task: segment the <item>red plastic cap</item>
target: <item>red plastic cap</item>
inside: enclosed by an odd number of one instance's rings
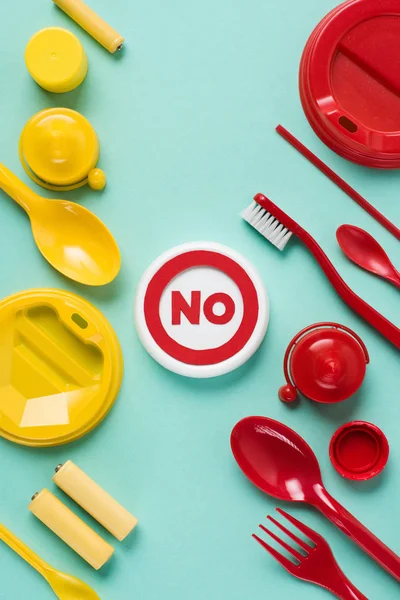
[[[340,475],[348,479],[361,481],[370,479],[376,476],[383,470],[387,463],[389,456],[389,445],[386,437],[382,431],[375,425],[364,421],[354,421],[344,425],[337,430],[333,436],[330,444],[329,453],[331,461],[333,465]]]

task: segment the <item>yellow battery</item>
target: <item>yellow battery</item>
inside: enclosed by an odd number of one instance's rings
[[[53,480],[59,488],[60,488],[121,542],[133,529],[137,523],[137,519],[123,507],[110,495],[77,466],[72,461],[68,460],[65,464],[57,467]]]
[[[112,54],[121,49],[125,39],[114,29],[81,0],[53,0],[53,2]]]
[[[46,489],[44,489],[34,496],[28,508],[32,513],[95,569],[98,570],[110,559],[114,551],[113,547],[104,540],[50,492]]]

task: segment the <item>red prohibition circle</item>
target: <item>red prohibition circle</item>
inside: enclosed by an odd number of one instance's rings
[[[193,250],[172,258],[159,269],[148,284],[144,299],[144,312],[146,324],[150,334],[158,346],[171,357],[183,363],[198,366],[217,364],[229,359],[240,351],[249,340],[257,324],[259,309],[258,295],[253,282],[244,269],[236,262],[227,256],[213,251],[203,250]],[[198,350],[190,348],[178,343],[168,334],[163,325],[160,316],[160,303],[163,292],[169,283],[179,274],[192,267],[210,267],[220,270],[233,280],[239,288],[243,301],[243,316],[239,327],[230,340],[216,348]]]

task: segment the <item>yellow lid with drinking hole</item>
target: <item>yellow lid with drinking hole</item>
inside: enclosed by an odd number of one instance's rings
[[[38,31],[28,42],[25,53],[25,61],[29,72],[34,80],[45,90],[56,93],[63,93],[71,91],[80,85],[86,76],[88,68],[88,60],[82,44],[76,36],[68,30],[57,27],[50,27]]]
[[[36,447],[55,446],[77,440],[96,427],[104,418],[114,404],[122,381],[123,371],[122,351],[116,333],[107,319],[99,310],[83,298],[67,291],[40,288],[21,292],[0,301],[0,354],[1,374],[0,397],[0,437],[23,445]]]

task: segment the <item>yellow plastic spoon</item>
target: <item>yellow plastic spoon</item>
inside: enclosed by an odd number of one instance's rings
[[[59,600],[100,600],[100,597],[96,594],[92,588],[76,578],[58,571],[50,566],[37,555],[5,527],[4,525],[0,524],[0,539],[43,576],[50,586]]]
[[[0,187],[24,209],[30,218],[33,236],[38,247],[43,256],[53,267],[64,275],[76,281],[87,285],[98,286],[111,282],[119,272],[121,264],[121,259],[119,249],[113,237],[105,225],[89,210],[77,204],[64,200],[51,200],[42,197],[35,193],[2,164],[0,164]]]

